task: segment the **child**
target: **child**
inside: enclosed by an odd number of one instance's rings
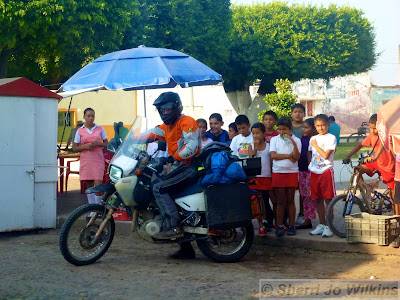
[[[95,111],[91,108],[86,108],[84,111],[84,125],[78,129],[74,138],[73,149],[76,152],[80,152],[80,168],[79,173],[81,181],[89,181],[89,186],[102,184],[104,175],[105,165],[103,150],[107,145],[108,141],[107,140],[105,131],[102,127],[98,126],[94,123],[95,115]],[[101,203],[101,196],[94,194],[87,194],[88,202],[90,204],[97,203]]]
[[[265,138],[268,143],[269,143],[272,137],[278,135],[278,133],[275,129],[276,123],[278,118],[277,117],[276,113],[270,110],[268,111],[266,111],[263,116],[263,123],[265,127],[266,131],[265,132]]]
[[[305,119],[304,126],[303,136],[301,139],[301,144],[302,146],[300,156],[298,163],[299,169],[299,188],[300,196],[303,200],[304,222],[296,226],[297,229],[308,229],[312,228],[311,220],[316,217],[316,211],[315,202],[311,200],[310,181],[310,171],[308,170],[309,160],[308,150],[309,148],[309,142],[312,136],[317,135],[316,131],[313,118]]]
[[[201,118],[196,120],[200,133],[201,145],[201,149],[202,149],[207,145],[214,141],[213,140],[207,137],[206,133],[207,131],[207,122],[205,119],[201,119]]]
[[[373,176],[375,172],[378,172],[382,178],[382,180],[388,187],[392,192],[394,189],[395,161],[394,157],[390,151],[385,149],[379,139],[378,132],[376,127],[377,119],[377,114],[373,114],[369,120],[369,135],[361,142],[352,149],[343,162],[348,163],[353,155],[361,149],[365,147],[372,148],[371,152],[369,156],[364,164],[360,166],[361,171],[369,175],[369,176]]]
[[[333,235],[330,229],[326,224],[325,215],[326,217],[326,206],[335,195],[335,189],[333,167],[333,161],[337,143],[334,135],[328,133],[329,125],[329,118],[324,114],[319,114],[314,119],[315,125],[318,135],[312,137],[310,140],[309,150],[312,156],[311,161],[309,165],[309,169],[311,173],[311,200],[316,201],[318,215],[320,223],[314,230],[309,233],[312,235],[322,235],[322,237],[330,237]]]
[[[234,137],[238,135],[238,130],[236,125],[233,121],[233,123],[230,123],[228,127],[229,131],[228,129],[229,140],[229,144],[231,143]]]
[[[299,103],[297,103],[292,106],[291,113],[292,122],[293,130],[293,134],[300,139],[303,135],[304,126],[304,122],[303,120],[305,116],[305,106]]]
[[[257,176],[254,181],[254,185],[251,186],[252,189],[259,191],[263,199],[263,208],[264,217],[267,221],[267,227],[273,227],[274,215],[273,211],[271,208],[269,200],[269,192],[271,189],[271,164],[269,150],[269,144],[265,140],[265,126],[261,123],[254,123],[251,129],[253,137],[253,142],[251,154],[252,157],[261,157],[261,175]],[[259,230],[259,236],[265,236],[266,234],[267,228],[263,225],[261,219]]]
[[[302,138],[304,129],[304,125],[305,107],[301,103],[297,103],[292,106],[291,110],[291,114],[293,130],[293,134],[300,139]],[[296,223],[300,224],[304,223],[304,219],[303,214],[304,216],[303,207],[303,200],[300,194],[300,208]]]
[[[232,154],[237,156],[240,158],[248,158],[250,153],[249,152],[253,143],[253,137],[250,130],[250,122],[247,116],[243,115],[238,115],[235,120],[236,125],[238,130],[238,135],[234,137],[230,145],[231,151],[232,149]]]
[[[301,146],[301,141],[292,134],[292,124],[290,118],[282,118],[277,121],[279,135],[272,138],[270,145],[270,151],[272,162],[272,186],[275,198],[277,202],[276,221],[276,237],[282,237],[285,233],[285,228],[283,224],[284,220],[284,216],[286,208],[288,209],[289,224],[287,231],[287,235],[296,235],[295,222],[296,209],[294,199],[295,191],[298,186],[298,164],[297,162],[300,156]]]
[[[206,132],[206,137],[210,138],[211,140],[215,142],[219,142],[227,144],[229,144],[230,140],[229,135],[227,131],[222,129],[222,127],[224,123],[221,114],[217,113],[212,113],[209,118],[210,130]]]

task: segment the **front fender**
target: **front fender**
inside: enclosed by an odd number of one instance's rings
[[[100,193],[111,193],[115,192],[115,188],[114,184],[108,183],[106,184],[101,184],[94,187],[93,187],[86,189],[85,193],[87,194]]]

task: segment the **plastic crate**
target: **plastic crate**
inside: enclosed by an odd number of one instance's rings
[[[347,234],[347,241],[350,243],[374,243],[380,245],[389,245],[394,240],[399,237],[400,231],[400,216],[394,216],[374,215],[366,213],[358,213],[345,217],[346,230]]]

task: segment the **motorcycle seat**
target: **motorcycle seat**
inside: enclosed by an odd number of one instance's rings
[[[177,190],[176,192],[174,191],[171,193],[173,198],[179,198],[203,192],[203,189],[198,180],[195,184],[191,184],[183,189]]]

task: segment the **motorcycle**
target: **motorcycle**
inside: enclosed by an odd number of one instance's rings
[[[170,193],[173,197],[181,219],[180,226],[183,230],[183,236],[166,241],[157,240],[154,235],[160,232],[162,225],[162,219],[152,192],[152,177],[161,176],[163,159],[157,156],[165,149],[159,146],[155,153],[149,155],[149,143],[144,139],[141,130],[144,119],[137,118],[124,141],[111,160],[108,171],[111,182],[88,189],[86,193],[103,193],[103,202],[99,204],[88,204],[80,206],[73,211],[62,226],[60,233],[59,244],[60,250],[64,258],[70,263],[77,266],[92,264],[102,257],[107,251],[112,243],[115,231],[115,223],[112,214],[121,209],[126,210],[131,217],[131,230],[144,240],[161,244],[166,242],[177,243],[195,241],[200,251],[207,257],[217,262],[236,262],[243,258],[251,248],[254,237],[254,230],[251,221],[251,210],[247,184],[239,183],[223,186],[215,186],[205,189],[195,182]],[[230,199],[220,200],[221,195],[231,194]],[[234,198],[237,199],[236,212],[234,206]],[[203,169],[199,167],[199,175]]]

